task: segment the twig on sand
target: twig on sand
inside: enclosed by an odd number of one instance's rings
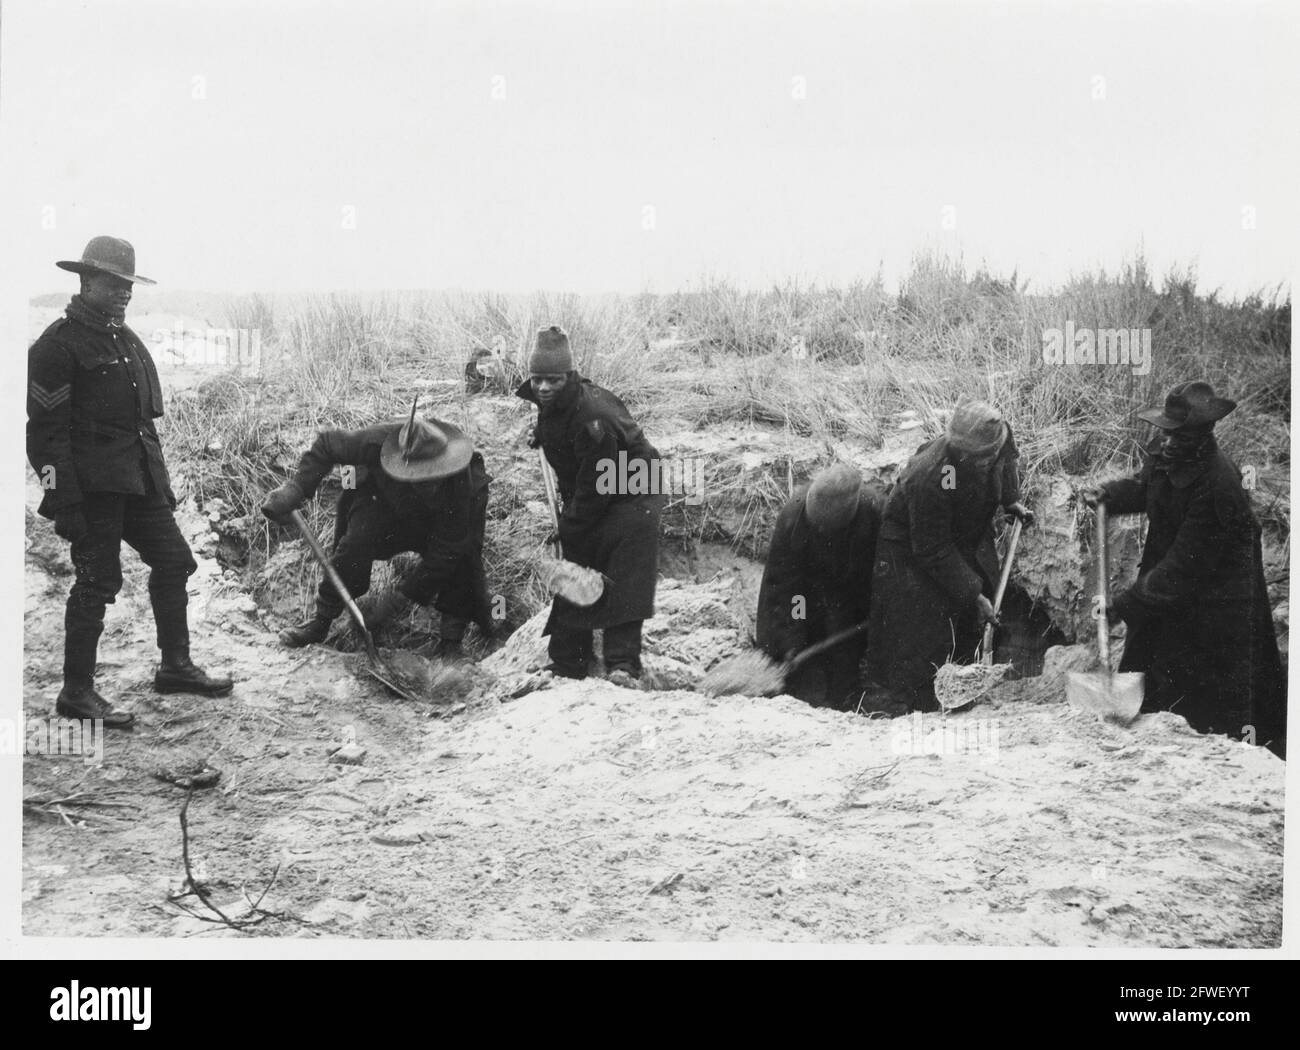
[[[863,787],[863,778],[873,770],[882,770],[867,779],[865,784],[870,785],[882,780],[889,775],[897,768],[901,760],[891,763],[868,767],[858,774],[847,792],[848,800],[845,804],[847,808],[872,808],[870,803],[852,801],[853,796]]]
[[[230,918],[210,900],[210,892],[204,884],[195,879],[190,862],[189,839],[187,813],[194,789],[190,787],[187,791],[179,816],[182,833],[182,859],[186,876],[182,891],[168,896],[168,901],[192,917],[201,921],[222,924],[232,929],[241,930],[257,925],[269,918],[285,920],[294,918],[284,913],[266,911],[260,908],[261,902],[277,880],[281,865],[277,863],[270,880],[255,902],[249,900],[247,893],[240,889],[245,899],[250,905],[250,915],[242,918]],[[217,917],[202,914],[181,902],[192,895]]]
[[[540,846],[514,854],[513,856],[518,857],[528,856],[535,853],[553,849],[558,849],[562,847],[584,839],[593,837],[599,832],[591,832],[576,836],[558,843],[550,844],[544,844]]]
[[[40,817],[59,820],[73,828],[83,830],[87,821],[102,821],[110,826],[120,825],[120,819],[109,813],[84,812],[85,807],[108,809],[140,810],[139,806],[127,803],[96,799],[87,792],[74,792],[63,797],[47,798],[37,795],[29,796],[23,799],[23,812]]]

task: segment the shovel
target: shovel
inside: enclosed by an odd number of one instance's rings
[[[741,653],[721,662],[706,673],[699,684],[699,691],[711,696],[743,694],[760,696],[777,695],[784,689],[787,678],[809,660],[867,631],[869,623],[863,622],[838,632],[808,647],[783,664],[774,661],[761,652],[753,651]]]
[[[1109,628],[1106,614],[1108,603],[1107,512],[1103,501],[1096,506],[1096,554],[1098,574],[1098,600],[1094,615],[1097,621],[1098,649],[1100,668],[1099,672],[1070,672],[1067,676],[1067,698],[1072,707],[1098,715],[1105,720],[1127,725],[1137,717],[1143,700],[1145,676],[1139,672],[1113,673],[1110,664]]]
[[[380,657],[372,635],[351,595],[301,511],[295,510],[291,514],[292,520],[341,598],[363,639],[367,655],[367,672],[396,694],[412,701],[423,702],[425,698],[398,684],[401,676],[385,663]]]
[[[1023,526],[1021,519],[1017,517],[1012,526],[1006,557],[1003,564],[993,604],[994,617],[998,617],[1009,579],[1013,563]],[[994,644],[994,624],[990,622],[985,624],[981,647],[981,663],[986,666],[993,666]]]
[[[563,559],[562,547],[558,538],[559,525],[558,510],[558,489],[555,477],[542,449],[538,448],[538,454],[553,530],[556,536],[553,545],[555,557],[545,568],[548,585],[552,591],[577,606],[589,607],[598,601],[611,581],[602,573]]]

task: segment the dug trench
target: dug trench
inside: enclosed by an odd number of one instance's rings
[[[980,705],[945,718],[815,710],[790,697],[705,697],[691,688],[708,667],[742,648],[752,629],[764,536],[780,498],[827,450],[752,432],[677,433],[660,426],[665,454],[725,456],[726,484],[698,504],[676,499],[666,516],[656,617],[645,626],[647,689],[627,690],[597,678],[540,687],[531,670],[543,662],[540,603],[527,580],[512,580],[500,643],[471,642],[472,664],[427,705],[398,700],[358,672],[358,655],[331,646],[281,649],[274,632],[306,610],[314,578],[293,540],[258,548],[244,542],[247,511],[188,496],[178,515],[201,563],[189,589],[196,658],[238,679],[227,699],[156,695],[149,686],[155,650],[143,567],[126,556],[126,585],[110,613],[101,650],[100,689],[137,715],[136,731],[108,736],[100,764],[72,756],[28,756],[24,765],[23,917],[26,935],[375,937],[429,939],[851,941],[879,944],[1267,947],[1280,943],[1284,765],[1264,750],[1193,732],[1174,714],[1145,715],[1127,730],[1095,722],[1065,704],[1062,673],[1088,657],[1083,647],[1048,646],[1081,635],[1088,582],[1067,478],[1040,488],[998,655],[1023,673]],[[47,716],[58,688],[58,645],[70,570],[64,546],[34,513],[36,491],[28,491],[24,696],[28,718]],[[466,408],[495,477],[491,533],[540,550],[546,515],[512,404],[484,399]],[[916,440],[905,434],[876,451],[832,450],[887,480]],[[215,786],[190,792],[158,775],[206,767],[221,772]],[[187,890],[179,814],[187,798],[189,875],[229,923]],[[511,553],[491,543],[486,560],[495,583],[510,576]],[[405,626],[408,645],[426,642],[435,624],[420,612]],[[1125,533],[1122,571],[1132,572],[1135,534]]]

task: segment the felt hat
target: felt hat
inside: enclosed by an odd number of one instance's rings
[[[1202,381],[1192,381],[1177,385],[1169,391],[1163,408],[1150,408],[1137,413],[1139,418],[1163,430],[1175,430],[1210,425],[1230,413],[1236,406],[1236,402],[1230,399],[1218,397],[1209,383]]]
[[[132,245],[125,240],[109,236],[96,236],[88,242],[80,260],[71,261],[67,260],[55,262],[57,267],[80,274],[107,273],[131,282],[153,285],[155,280],[135,274],[135,251]]]
[[[388,476],[399,481],[422,481],[440,479],[460,472],[468,466],[473,452],[473,443],[460,429],[449,423],[431,418],[416,418],[417,399],[413,402],[409,420],[385,440],[380,453],[380,466]]]

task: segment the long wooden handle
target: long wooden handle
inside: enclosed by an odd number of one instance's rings
[[[999,612],[1008,583],[1014,558],[1021,535],[1023,523],[1018,516],[1014,522],[1009,540],[1007,554],[1003,563],[999,582],[996,592],[993,607],[995,613]]]
[[[540,446],[537,451],[549,509],[553,530],[556,535],[554,546],[557,557],[563,558],[562,547],[558,537],[559,527],[557,504],[557,486],[554,474],[543,450]]]
[[[364,618],[326,552],[300,510],[293,510],[291,514],[291,518],[339,595],[365,641],[368,656],[373,660],[377,659],[377,651],[371,634],[365,623]]]
[[[1003,563],[993,605],[995,616],[999,613],[1011,572],[1014,558],[1020,538],[1023,526],[1022,520],[1016,516],[1009,539],[1007,553]],[[993,662],[993,623],[985,624],[981,648],[981,662],[991,666]]]
[[[1104,502],[1098,502],[1096,509],[1096,534],[1098,581],[1097,586],[1098,606],[1096,610],[1099,655],[1103,670],[1110,673],[1109,627],[1107,615],[1108,601],[1108,568],[1107,545],[1108,537],[1107,514]]]
[[[868,630],[869,622],[862,622],[845,629],[801,651],[786,664],[783,672],[787,675],[794,672],[808,660]]]

